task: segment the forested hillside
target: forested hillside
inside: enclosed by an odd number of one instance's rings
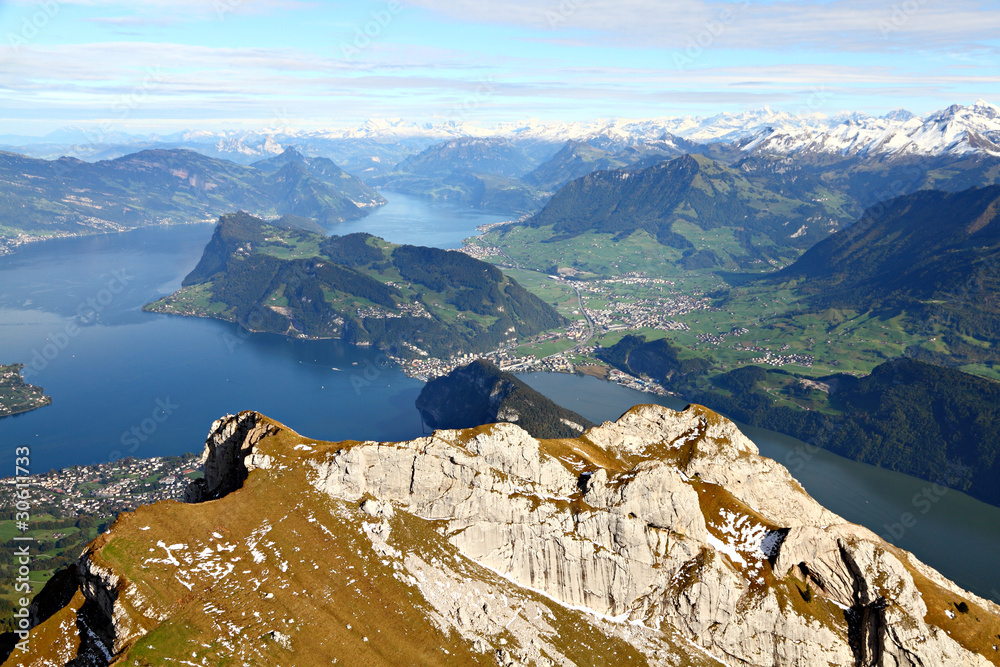
[[[0,196],[0,240],[22,233],[42,235],[120,231],[153,224],[184,223],[209,219],[220,211],[244,210],[267,216],[294,214],[330,223],[364,217],[374,205],[385,202],[376,192],[335,167],[328,159],[318,166],[316,161],[304,162],[299,155],[287,155],[282,167],[274,170],[244,166],[185,150],[147,150],[115,159],[90,163],[68,158],[50,161],[0,152],[0,176],[6,184]]]
[[[492,362],[480,359],[465,366],[457,368],[446,376],[436,378],[427,383],[417,398],[416,405],[425,423],[432,428],[459,429],[499,422],[515,423],[536,438],[567,438],[579,436],[582,431],[594,424],[580,415],[558,405],[520,380],[511,373],[502,371]]]
[[[234,321],[249,329],[301,337],[340,338],[353,343],[375,345],[403,358],[429,355],[446,358],[456,353],[485,352],[565,323],[553,308],[492,266],[462,253],[425,247],[391,244],[367,234],[326,237],[305,230],[281,228],[242,212],[222,217],[196,268],[185,278],[181,291],[146,307],[152,311],[216,317]]]
[[[703,156],[686,155],[638,171],[616,170],[595,172],[569,183],[554,195],[542,210],[525,224],[535,227],[552,227],[554,241],[573,237],[588,231],[615,235],[616,239],[624,238],[638,230],[646,231],[664,245],[692,249],[693,243],[674,228],[677,222],[692,223],[702,230],[731,226],[747,254],[754,254],[754,247],[762,244],[805,249],[851,218],[826,202],[816,201],[816,196],[797,198],[781,194],[763,182],[751,182],[739,172]]]
[[[799,290],[816,308],[847,307],[859,310],[880,309],[892,312],[909,311],[915,315],[945,320],[956,333],[1000,341],[1000,185],[955,192],[922,191],[894,199],[867,212],[855,225],[809,249],[800,259],[777,275],[776,280],[801,280]]]

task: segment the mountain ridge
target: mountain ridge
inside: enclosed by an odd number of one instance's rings
[[[675,224],[682,221],[695,225],[704,231],[719,227],[732,227],[743,250],[754,258],[764,238],[772,245],[805,249],[850,218],[832,210],[823,203],[787,197],[771,188],[766,180],[751,181],[742,173],[702,155],[686,154],[637,171],[623,170],[598,171],[569,182],[554,195],[540,212],[523,223],[531,227],[553,227],[553,241],[574,237],[586,231],[615,234],[618,239],[642,229],[665,245],[694,251],[693,243],[674,229]]]
[[[342,173],[301,173],[296,181],[290,173],[270,172],[205,156],[195,151],[149,149],[114,159],[91,163],[69,158],[50,161],[0,152],[0,174],[8,185],[0,199],[0,214],[6,220],[0,228],[0,237],[13,237],[24,233],[41,235],[122,231],[148,225],[201,221],[217,215],[219,210],[243,209],[270,216],[293,214],[318,218],[327,223],[362,218],[372,205],[385,201],[366,186]],[[360,208],[339,188],[348,180],[354,197],[363,192],[370,195]],[[294,169],[305,167],[290,163],[286,167]]]
[[[541,142],[559,146],[570,140],[621,147],[661,139],[665,133],[683,140],[705,144],[738,142],[748,140],[762,141],[771,135],[797,137],[795,144],[815,142],[823,135],[843,135],[853,124],[901,131],[913,119],[931,125],[950,114],[961,126],[983,135],[993,143],[997,143],[994,124],[982,121],[998,108],[983,99],[969,105],[956,104],[921,117],[904,110],[894,110],[880,116],[847,112],[828,115],[813,113],[792,114],[767,107],[705,116],[674,116],[634,119],[599,119],[591,121],[541,121],[536,119],[502,122],[486,126],[471,122],[447,121],[440,123],[422,123],[396,119],[369,119],[357,127],[305,130],[276,126],[260,130],[187,130],[166,135],[128,135],[121,133],[109,136],[109,145],[126,145],[130,142],[152,145],[204,146],[247,159],[277,155],[289,144],[357,140],[391,142],[418,142],[410,146],[422,150],[436,142],[463,137],[499,137],[535,143]],[[68,145],[75,141],[78,149],[92,149],[94,144],[88,130],[81,130],[51,134],[44,137],[8,136],[3,138],[8,146],[52,145],[59,142]],[[946,150],[949,144],[934,143],[937,149]],[[930,134],[918,138],[917,144],[929,138]],[[969,150],[963,143],[961,151]]]
[[[803,281],[797,289],[819,307],[844,305],[860,309],[885,308],[910,310],[928,317],[944,318],[961,333],[989,340],[1000,340],[1000,302],[995,298],[1000,281],[1000,186],[994,185],[955,193],[925,190],[899,197],[869,209],[856,224],[810,248],[795,262],[778,273],[774,279]]]
[[[404,443],[317,442],[253,411],[226,416],[212,424],[203,455],[206,475],[184,504],[166,501],[125,514],[82,555],[75,572],[61,578],[36,605],[30,655],[11,657],[24,667],[58,662],[140,664],[169,658],[216,664],[228,661],[270,664],[409,664],[714,665],[767,667],[798,664],[999,664],[1000,607],[958,588],[911,555],[829,512],[808,496],[781,465],[762,456],[731,422],[695,404],[680,412],[647,404],[572,440],[535,440],[510,423],[446,432]]]

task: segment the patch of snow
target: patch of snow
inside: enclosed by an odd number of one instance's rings
[[[776,555],[784,538],[784,532],[767,529],[765,525],[758,523],[749,516],[723,509],[720,513],[722,523],[713,522],[709,527],[721,536],[717,537],[710,531],[707,538],[708,543],[718,551],[727,555],[734,562],[743,566],[749,579],[764,584],[762,577],[762,562]]]
[[[716,550],[727,555],[732,560],[746,566],[747,562],[737,550],[734,545],[720,540],[710,533],[707,533],[707,542]]]

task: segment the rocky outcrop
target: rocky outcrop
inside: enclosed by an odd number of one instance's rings
[[[698,405],[679,412],[656,406],[637,406],[617,420],[592,428],[576,439],[537,440],[515,424],[503,423],[464,430],[441,430],[412,442],[313,442],[252,411],[215,422],[204,453],[206,480],[194,488],[201,505],[160,504],[124,515],[80,559],[76,601],[38,626],[61,647],[78,645],[89,666],[127,660],[133,651],[201,664],[331,664],[433,664],[443,651],[454,664],[590,665],[597,651],[616,665],[832,666],[1000,665],[1000,607],[963,591],[912,556],[816,504],[781,465],[765,457],[731,422]],[[25,665],[66,664],[38,654]],[[411,658],[417,644],[432,652]],[[232,494],[253,474],[251,487]]]
[[[415,402],[425,424],[432,428],[443,429],[460,429],[501,422],[515,423],[535,438],[561,438],[576,437],[594,424],[580,415],[558,405],[526,384],[511,373],[501,370],[489,360],[478,359],[426,384]]]
[[[579,449],[553,450],[512,424],[499,424],[474,431],[438,431],[431,437],[404,443],[371,443],[345,448],[313,464],[315,488],[333,497],[354,501],[370,496],[426,519],[445,523],[444,535],[466,556],[527,588],[540,591],[561,603],[624,623],[636,623],[663,631],[673,627],[721,662],[732,665],[898,665],[990,664],[926,621],[927,608],[910,569],[891,546],[866,529],[847,523],[812,500],[780,464],[760,456],[756,447],[729,421],[697,405],[679,413],[656,406],[638,406],[618,420],[586,431]],[[975,598],[951,585],[946,592],[958,599]],[[976,600],[993,614],[996,606]]]
[[[268,467],[270,461],[266,455],[255,454],[254,447],[260,440],[277,430],[274,425],[265,421],[259,413],[246,411],[235,416],[228,415],[214,422],[207,439],[201,460],[205,477],[192,483],[185,492],[185,502],[194,503],[219,498],[241,487],[251,470],[257,467]]]

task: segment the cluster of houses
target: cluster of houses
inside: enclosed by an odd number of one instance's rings
[[[370,318],[377,319],[387,319],[407,317],[419,317],[432,319],[431,315],[421,303],[406,303],[397,305],[398,312],[391,312],[377,306],[363,307],[358,309],[357,314],[360,319]]]
[[[806,354],[794,354],[786,355],[776,354],[767,350],[763,356],[753,358],[750,363],[764,364],[777,367],[788,365],[795,365],[805,367],[811,367],[815,361],[815,356]]]
[[[56,232],[50,237],[27,234],[22,232],[9,237],[0,238],[0,256],[11,254],[19,247],[26,244],[42,241],[50,238],[62,236],[71,236],[71,234],[61,233]]]
[[[55,505],[67,516],[80,515],[112,515],[161,500],[182,498],[191,478],[187,476],[200,470],[197,459],[190,455],[186,457],[158,457],[147,459],[125,459],[96,465],[76,466],[29,476],[29,488],[32,506]],[[2,485],[14,485],[19,478],[0,479]],[[13,493],[4,495],[6,504],[13,497]],[[155,476],[155,481],[146,482]]]

